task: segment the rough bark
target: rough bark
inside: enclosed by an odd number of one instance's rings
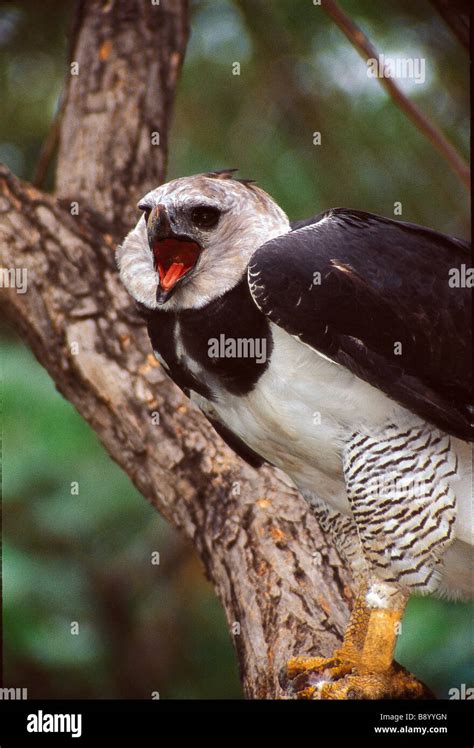
[[[164,0],[156,5],[138,0],[82,0],[78,3],[71,41],[68,82],[60,140],[56,186],[57,196],[78,201],[100,213],[121,232],[129,228],[136,215],[135,204],[145,191],[156,186],[164,174],[167,149],[167,137],[174,93],[187,39],[186,0]]]
[[[94,428],[105,447],[150,502],[192,541],[223,604],[238,656],[246,697],[283,698],[278,676],[288,657],[298,654],[329,654],[341,638],[350,596],[347,574],[303,501],[282,474],[268,468],[255,471],[232,454],[203,417],[175,387],[152,356],[145,330],[118,278],[113,251],[125,224],[133,224],[135,199],[164,179],[166,140],[174,88],[186,41],[186,10],[184,0],[166,0],[146,11],[138,0],[123,0],[119,3],[81,2],[72,55],[81,62],[78,79],[71,77],[67,91],[58,164],[58,195],[52,197],[20,182],[4,168],[0,168],[0,268],[28,270],[28,291],[22,295],[13,288],[0,288],[0,312],[15,325],[54,380],[59,390]],[[161,132],[159,151],[147,138],[150,126]],[[70,202],[78,202],[79,215],[71,215]]]

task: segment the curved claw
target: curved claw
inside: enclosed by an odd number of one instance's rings
[[[353,672],[354,668],[354,663],[343,656],[342,652],[336,651],[331,658],[309,657],[294,657],[289,660],[280,680],[282,685],[296,698],[313,698],[313,690],[321,683],[336,681]]]
[[[365,672],[357,667],[354,662],[343,660],[336,652],[334,657],[326,659],[322,658],[294,658],[289,661],[286,673],[285,685],[294,698],[316,700],[337,700],[360,699],[364,700],[434,699],[432,692],[403,667],[395,663],[385,672]]]
[[[359,592],[340,648],[330,658],[308,657],[295,657],[288,662],[286,670],[280,679],[282,686],[291,697],[301,699],[435,699],[431,691],[404,668],[397,664],[393,659],[399,623],[402,617],[407,596],[396,587],[385,585],[390,605],[368,606],[367,601],[367,585],[363,585]]]

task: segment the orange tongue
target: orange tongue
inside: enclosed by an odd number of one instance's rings
[[[183,263],[176,262],[171,264],[171,265],[166,272],[161,278],[161,284],[164,290],[168,290],[173,287],[182,274],[185,267]]]

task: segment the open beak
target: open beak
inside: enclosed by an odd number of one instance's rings
[[[166,209],[164,205],[159,204],[153,209],[148,220],[147,228],[149,245],[153,253],[155,269],[159,276],[159,283],[156,298],[158,304],[164,304],[170,297],[184,278],[188,276],[195,266],[202,250],[201,246],[193,239],[187,235],[174,233],[170,223]]]

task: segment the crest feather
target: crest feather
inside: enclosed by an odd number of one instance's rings
[[[226,169],[212,171],[207,173],[204,173],[203,176],[208,178],[223,179],[229,179],[240,183],[244,185],[252,185],[256,183],[256,180],[250,179],[241,179],[236,177],[235,174],[239,170],[236,168],[232,168]]]

